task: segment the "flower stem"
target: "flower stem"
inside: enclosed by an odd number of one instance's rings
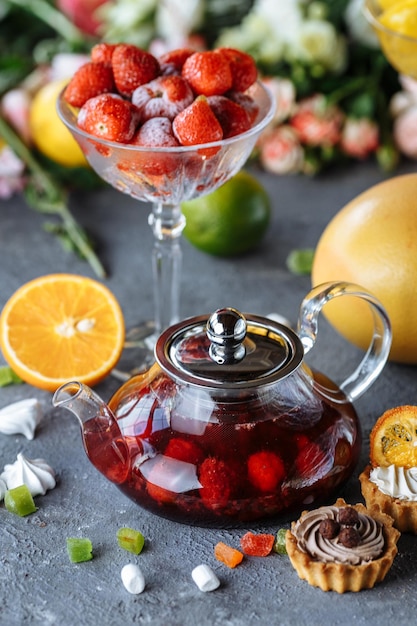
[[[38,211],[44,213],[56,214],[61,218],[66,235],[79,255],[87,261],[98,276],[103,279],[106,275],[104,268],[91,246],[84,231],[72,215],[66,203],[67,195],[65,191],[41,165],[19,136],[0,114],[0,135],[16,154],[25,164],[30,173],[30,179],[26,189],[26,197],[30,205]]]
[[[9,3],[25,10],[37,17],[50,27],[54,28],[57,33],[65,40],[71,44],[80,46],[84,44],[86,36],[62,13],[45,0],[9,0]]]

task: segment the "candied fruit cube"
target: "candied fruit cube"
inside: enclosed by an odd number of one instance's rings
[[[242,562],[244,556],[243,553],[236,549],[231,547],[226,544],[222,542],[218,542],[214,548],[214,552],[215,558],[223,563],[230,568],[234,568]]]
[[[249,531],[245,535],[241,537],[240,542],[243,552],[248,555],[253,556],[264,557],[269,555],[273,548],[275,540],[275,536],[271,534],[255,534]]]

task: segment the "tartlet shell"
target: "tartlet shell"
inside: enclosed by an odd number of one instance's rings
[[[383,493],[370,479],[371,465],[367,465],[363,472],[359,476],[362,494],[365,500],[367,508],[371,515],[375,516],[378,512],[388,515],[394,520],[394,525],[401,533],[412,533],[417,534],[417,503],[397,499]]]
[[[401,534],[393,525],[393,518],[379,511],[371,514],[362,504],[349,505],[341,498],[336,501],[335,506],[340,507],[351,506],[359,512],[371,516],[382,524],[385,541],[385,552],[380,558],[358,565],[354,565],[335,563],[326,563],[318,561],[298,548],[296,537],[291,533],[297,522],[292,522],[291,529],[286,532],[286,549],[292,565],[300,578],[307,581],[310,585],[318,587],[324,591],[334,591],[341,593],[350,591],[355,592],[373,587],[384,579],[391,566],[398,551],[397,542]],[[301,518],[309,512],[305,511],[301,514]]]

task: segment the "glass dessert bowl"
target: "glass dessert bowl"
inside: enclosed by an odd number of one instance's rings
[[[155,311],[153,320],[136,329],[138,338],[151,334],[151,339],[142,344],[143,352],[142,362],[135,363],[139,371],[153,361],[153,347],[156,339],[163,330],[180,319],[181,234],[185,226],[185,218],[181,210],[181,203],[215,190],[238,172],[247,160],[261,132],[271,120],[274,112],[274,104],[270,93],[259,81],[246,90],[258,112],[250,130],[223,140],[200,145],[173,147],[145,147],[108,141],[88,134],[77,126],[77,110],[67,103],[61,93],[58,102],[58,111],[61,118],[76,139],[90,164],[100,177],[118,190],[138,200],[152,204],[149,222],[154,238],[153,255],[152,261]]]
[[[395,15],[395,5],[388,8],[389,16],[387,20],[387,11],[383,11],[378,0],[364,0],[363,12],[367,20],[372,27],[380,43],[383,52],[390,64],[400,73],[413,78],[417,78],[417,30],[415,26],[416,17],[412,18],[413,12],[417,13],[417,7],[407,6],[404,11]],[[411,17],[413,23],[409,22]],[[410,34],[415,32],[416,36]]]

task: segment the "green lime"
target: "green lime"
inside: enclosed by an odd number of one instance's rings
[[[269,224],[271,211],[270,200],[266,190],[257,179],[246,171],[242,170],[218,189],[207,195],[182,203],[181,207],[186,220],[184,235],[195,247],[210,254],[221,256],[232,256],[241,254],[250,250],[258,245],[265,233]]]

